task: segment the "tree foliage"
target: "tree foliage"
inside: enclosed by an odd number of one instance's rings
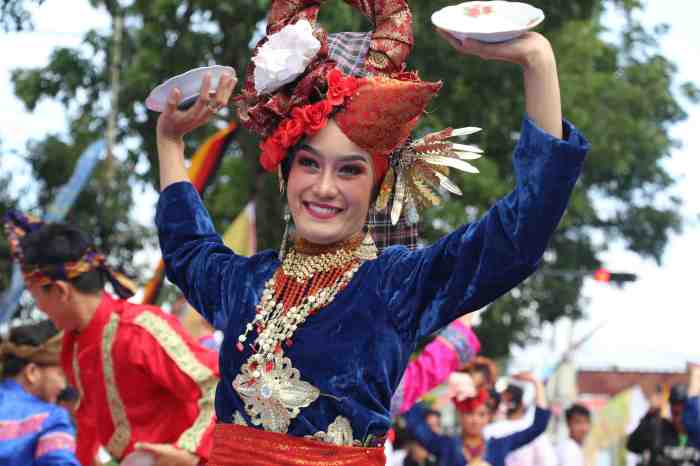
[[[571,0],[532,0],[549,15],[541,30],[552,42],[557,53],[565,113],[594,144],[584,174],[566,216],[547,253],[541,271],[491,306],[480,327],[488,355],[505,356],[511,343],[521,343],[536,335],[539,325],[564,317],[577,318],[583,315],[580,298],[583,276],[570,272],[592,270],[599,265],[599,255],[611,241],[622,241],[631,252],[660,261],[670,233],[682,225],[676,209],[681,201],[667,194],[674,181],[661,164],[676,144],[669,135],[669,127],[687,116],[671,91],[676,67],[660,54],[656,41],[663,30],[647,31],[633,19],[644,7],[636,0]],[[142,101],[156,83],[192,67],[215,63],[233,65],[242,75],[250,58],[249,43],[257,22],[264,17],[270,2],[263,0],[213,2],[206,0],[134,0],[124,7],[113,1],[91,0],[93,6],[106,8],[112,15],[123,14],[126,20],[119,113],[119,140],[125,152],[118,169],[101,172],[81,199],[76,219],[98,233],[105,246],[127,263],[143,237],[128,214],[134,202],[127,187],[137,183],[157,183],[157,164],[154,135],[157,115],[146,111]],[[510,156],[524,111],[521,71],[517,67],[459,56],[431,30],[430,13],[452,1],[438,0],[430,2],[411,0],[417,41],[408,66],[421,70],[423,79],[445,80],[444,87],[418,131],[472,123],[486,128],[479,142],[488,155],[478,163],[482,175],[457,177],[464,195],[430,211],[424,224],[425,239],[431,241],[460,224],[478,217],[499,197],[511,190],[514,182]],[[55,49],[46,68],[14,70],[13,79],[16,94],[31,111],[40,99],[56,99],[65,106],[70,129],[66,137],[51,136],[29,144],[27,155],[38,179],[43,203],[68,176],[69,167],[81,147],[103,134],[106,124],[112,35],[90,30],[79,49]],[[263,174],[257,163],[256,139],[242,132],[239,142],[244,156],[228,156],[206,197],[216,224],[222,229],[252,197],[257,202],[259,245],[275,248],[281,233],[280,204],[273,177]],[[327,1],[320,18],[329,31],[368,30],[369,23],[341,1]],[[603,41],[601,19],[605,8],[620,8],[629,16],[619,44]],[[1,11],[21,12],[29,1],[3,0]],[[204,128],[189,139],[191,150],[214,128]],[[697,87],[689,83],[681,87],[687,96],[697,101]]]

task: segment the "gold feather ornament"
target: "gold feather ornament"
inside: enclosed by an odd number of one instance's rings
[[[450,168],[469,173],[479,173],[478,169],[468,161],[479,159],[484,153],[478,146],[453,143],[449,139],[469,136],[482,130],[478,127],[467,127],[454,130],[449,128],[425,136],[403,147],[391,155],[390,167],[381,186],[375,205],[377,210],[386,211],[391,202],[390,215],[392,224],[396,225],[403,213],[410,225],[419,222],[418,209],[439,205],[442,199],[439,192],[441,188],[451,193],[462,196],[462,192],[457,185],[448,178]]]

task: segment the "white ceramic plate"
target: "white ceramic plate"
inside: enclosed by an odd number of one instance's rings
[[[528,30],[540,24],[546,16],[542,10],[525,3],[496,0],[492,1],[471,1],[457,5],[449,6],[435,12],[431,18],[434,25],[441,29],[445,30],[461,41],[467,38],[475,39],[484,42],[504,42],[515,38],[523,34]]]
[[[153,111],[160,112],[164,111],[168,97],[173,88],[178,87],[182,93],[181,108],[192,104],[199,96],[202,80],[207,72],[212,73],[211,89],[216,90],[221,76],[226,73],[230,73],[236,76],[235,70],[231,67],[216,65],[197,68],[171,78],[162,83],[152,90],[146,100],[146,107]]]
[[[131,453],[125,457],[123,461],[121,462],[121,466],[151,466],[155,464],[155,457],[150,453],[138,450]]]

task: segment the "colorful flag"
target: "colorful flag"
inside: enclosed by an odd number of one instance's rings
[[[104,140],[98,140],[90,145],[79,158],[72,175],[66,184],[61,187],[54,200],[47,209],[43,219],[47,222],[57,222],[63,220],[89,179],[96,165],[105,153],[105,144]],[[24,283],[19,265],[14,264],[10,287],[0,297],[0,324],[4,323],[11,318],[17,308],[24,289]]]
[[[188,170],[188,175],[195,188],[201,195],[213,178],[220,164],[222,157],[234,139],[237,132],[238,127],[235,122],[231,122],[226,128],[220,130],[204,142],[198,149],[192,158],[191,164]],[[165,275],[165,264],[161,258],[152,277],[144,288],[144,295],[142,299],[142,303],[147,304],[154,304],[160,292]]]
[[[224,243],[237,254],[245,256],[251,256],[256,253],[256,238],[255,215],[255,207],[253,202],[249,202],[234,220],[222,237]]]

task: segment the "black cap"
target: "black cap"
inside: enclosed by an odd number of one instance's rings
[[[687,393],[687,386],[684,384],[676,384],[671,387],[669,395],[669,403],[674,404],[685,403],[688,396]]]

